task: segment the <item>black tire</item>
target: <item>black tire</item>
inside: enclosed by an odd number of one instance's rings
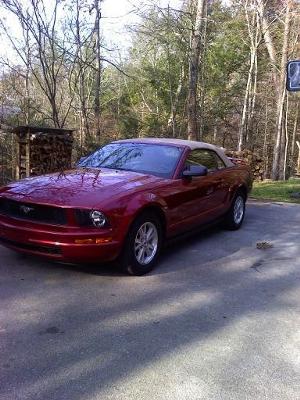
[[[129,230],[123,250],[118,260],[119,264],[124,272],[130,275],[139,276],[143,275],[151,271],[154,267],[157,261],[161,249],[163,233],[161,221],[155,214],[146,212],[136,218]],[[157,246],[155,252],[144,261],[148,261],[143,264],[138,258],[138,251],[135,246],[139,246],[138,241],[142,229],[147,229],[147,227],[155,229],[157,233]],[[156,237],[154,233],[155,240],[156,242]],[[147,246],[146,244],[140,247]]]
[[[245,210],[246,200],[245,195],[241,192],[237,192],[232,202],[232,204],[229,210],[224,219],[223,223],[223,227],[228,230],[238,230],[241,226],[243,222],[245,214]],[[243,207],[239,209],[241,214],[236,214],[236,208],[239,207]]]

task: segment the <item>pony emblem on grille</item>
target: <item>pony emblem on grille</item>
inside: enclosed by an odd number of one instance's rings
[[[27,206],[23,205],[20,206],[20,211],[27,215],[32,211],[35,209],[32,207]]]

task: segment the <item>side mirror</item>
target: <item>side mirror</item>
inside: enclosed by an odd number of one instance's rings
[[[286,87],[288,91],[300,91],[300,60],[295,60],[287,63],[287,78]]]
[[[87,158],[89,156],[83,156],[85,157],[81,157],[77,163],[76,165],[79,167],[80,167],[82,162],[84,162]]]
[[[197,165],[191,165],[188,170],[184,170],[182,174],[183,178],[189,178],[202,176],[206,176],[208,172],[207,168],[205,166]]]

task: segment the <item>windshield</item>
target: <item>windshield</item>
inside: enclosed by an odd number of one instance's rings
[[[113,143],[105,146],[96,151],[89,156],[79,162],[78,166],[90,168],[106,168],[133,171],[135,172],[149,174],[161,177],[170,178],[172,177],[182,152],[182,148],[167,145],[163,145],[136,143],[129,143]]]

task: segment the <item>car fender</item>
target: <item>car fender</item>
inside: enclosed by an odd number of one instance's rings
[[[133,193],[129,195],[125,195],[117,199],[111,198],[109,202],[96,206],[96,208],[101,210],[105,214],[107,215],[111,223],[111,228],[114,232],[116,239],[123,242],[133,222],[138,215],[148,208],[153,207],[159,208],[160,212],[163,213],[166,225],[167,225],[167,212],[166,214],[167,205],[164,199],[154,193],[147,191],[143,192]]]
[[[162,198],[156,194],[151,192],[149,193],[139,193],[131,199],[128,203],[126,209],[126,213],[132,218],[130,219],[135,219],[137,215],[147,208],[154,207],[158,207],[164,214],[166,218],[166,211],[168,208],[166,201]]]
[[[126,231],[126,236],[131,225],[138,215],[147,209],[153,207],[157,208],[163,213],[166,225],[168,224],[168,217],[166,212],[167,208],[167,204],[164,199],[154,193],[139,193],[132,197],[128,202],[125,210],[124,212],[126,227],[125,229],[125,225],[123,231]]]

